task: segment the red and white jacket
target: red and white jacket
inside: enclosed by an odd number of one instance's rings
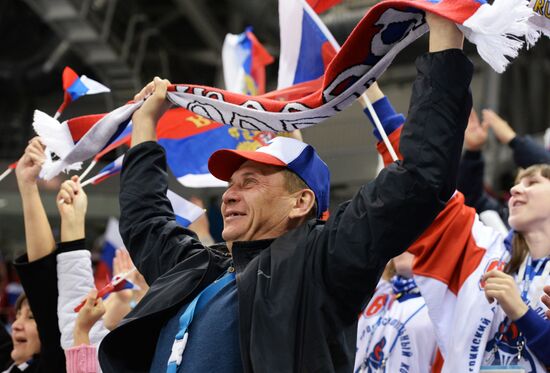
[[[482,366],[498,364],[506,365],[518,363],[527,372],[543,372],[547,371],[536,355],[541,356],[539,351],[531,351],[527,336],[527,343],[521,354],[519,362],[515,361],[522,338],[522,334],[528,334],[523,322],[523,329],[519,329],[520,320],[512,324],[497,303],[490,304],[486,299],[481,278],[484,273],[496,268],[500,261],[507,256],[504,236],[492,228],[484,225],[479,219],[474,209],[465,205],[463,194],[457,191],[449,201],[446,207],[417,241],[410,246],[408,251],[416,256],[413,268],[414,277],[428,306],[428,312],[435,328],[438,345],[445,361],[441,372],[478,372]],[[550,278],[544,276],[536,275],[530,285],[528,293],[531,310],[527,313],[532,317],[542,319],[547,308],[540,301],[543,285],[550,285]],[[401,127],[388,135],[393,145],[397,150]],[[391,159],[383,143],[378,143],[378,149],[387,165]]]

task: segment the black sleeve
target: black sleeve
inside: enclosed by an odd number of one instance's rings
[[[29,262],[26,255],[17,258],[14,264],[16,268],[36,322],[39,336],[41,344],[41,348],[37,372],[66,372],[65,354],[60,344],[61,337],[58,325],[57,305],[58,293],[57,283],[56,254],[55,252],[33,262]]]
[[[465,203],[469,206],[474,208],[482,196],[484,191],[483,187],[484,167],[484,163],[481,151],[465,151],[462,156],[459,169],[457,183],[457,189],[463,193],[465,197]]]
[[[414,83],[409,114],[401,135],[400,148],[403,160],[388,165],[374,181],[362,187],[353,199],[332,215],[325,227],[321,244],[322,254],[315,256],[322,271],[324,284],[346,311],[347,315],[356,315],[372,292],[387,261],[405,251],[428,226],[444,207],[455,191],[457,175],[464,134],[472,104],[469,87],[474,67],[461,50],[448,50],[442,52],[426,54],[417,59],[418,75]]]
[[[483,185],[484,171],[484,162],[482,153],[479,151],[465,151],[461,159],[457,185],[457,189],[462,192],[465,197],[465,204],[475,209],[478,214],[488,210],[496,211],[499,215],[505,225],[507,225],[508,217],[508,209],[506,204],[501,202],[487,193]]]
[[[510,141],[509,145],[513,152],[513,158],[518,167],[526,168],[535,164],[550,164],[550,153],[542,146],[535,142],[534,140],[527,136],[517,136]]]
[[[204,250],[204,246],[199,242],[195,233],[177,224],[174,215],[171,204],[166,195],[168,185],[166,167],[166,161],[164,149],[155,142],[144,142],[130,149],[125,156],[121,176],[120,196],[119,200],[121,213],[119,225],[120,234],[136,266],[145,279],[147,283],[152,284],[158,277],[172,268],[180,261]]]

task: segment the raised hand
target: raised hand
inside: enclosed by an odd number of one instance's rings
[[[512,139],[516,137],[516,132],[512,128],[506,121],[493,111],[489,109],[484,109],[482,112],[482,122],[486,125],[491,127],[497,138],[502,144],[508,144]]]
[[[426,20],[430,28],[429,41],[429,52],[436,52],[448,49],[462,49],[464,37],[461,31],[457,27],[455,23],[442,17],[432,13],[426,12]]]
[[[482,279],[485,283],[484,291],[487,298],[490,303],[496,300],[510,319],[514,321],[523,316],[528,310],[528,306],[523,301],[521,297],[516,283],[513,277],[499,270],[492,270],[484,275]]]
[[[473,151],[479,151],[487,141],[488,133],[488,124],[485,122],[480,122],[477,114],[473,108],[469,117],[469,118],[467,127],[465,133],[464,145],[466,150]]]
[[[125,302],[129,302],[133,299],[139,301],[148,289],[149,288],[142,275],[135,269],[127,278],[130,281],[140,287],[140,291],[125,290],[113,293],[112,296],[119,297],[119,300]],[[113,271],[114,275],[122,274],[130,271],[135,268],[135,266],[128,252],[125,248],[119,248],[116,252],[115,257],[113,260]]]
[[[70,180],[66,180],[61,186],[60,190],[57,196],[58,208],[61,218],[61,241],[70,241],[84,238],[85,232],[85,219],[87,208],[87,197],[80,184],[78,176],[73,176]]]
[[[155,130],[157,122],[170,106],[170,102],[166,98],[167,89],[170,84],[168,80],[155,77],[154,80],[144,87],[133,99],[137,101],[145,98],[144,105],[134,113],[132,117],[133,126],[132,135],[132,147],[142,142],[149,141],[156,141],[156,132]]]
[[[37,136],[29,141],[24,153],[18,162],[16,169],[16,175],[22,203],[25,228],[25,236],[27,249],[27,253],[29,261],[34,261],[52,253],[55,249],[55,242],[47,216],[42,203],[37,182],[37,178],[46,158],[45,151],[45,147]]]
[[[39,137],[35,137],[29,141],[24,153],[18,162],[17,166],[15,171],[19,187],[23,187],[27,185],[35,185],[39,174],[46,158],[44,151],[45,147],[42,143]]]
[[[97,299],[97,290],[94,289],[89,292],[84,305],[79,312],[75,323],[74,336],[74,346],[79,346],[83,344],[88,345],[90,344],[89,333],[94,324],[105,314],[105,308],[101,298]]]

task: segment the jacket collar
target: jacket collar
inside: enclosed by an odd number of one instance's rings
[[[234,264],[237,273],[241,272],[247,266],[250,261],[260,254],[263,250],[267,248],[272,244],[275,239],[263,239],[265,240],[245,241],[239,241],[233,242],[232,251],[233,264]]]

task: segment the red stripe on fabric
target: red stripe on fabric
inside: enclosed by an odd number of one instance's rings
[[[90,129],[94,124],[108,114],[92,114],[94,115],[89,115],[73,118],[68,120],[68,126],[72,137],[75,142],[79,141]]]
[[[281,100],[290,101],[297,100],[313,93],[320,89],[323,81],[323,76],[315,80],[299,83],[295,85],[285,88],[278,90],[272,91],[257,97],[266,99]]]
[[[316,13],[319,14],[324,12],[338,4],[339,4],[343,1],[341,0],[307,0],[307,2]]]
[[[199,115],[182,108],[168,110],[161,118],[157,126],[157,138],[161,139],[179,139],[192,136],[218,128],[224,125],[205,118]]]
[[[413,267],[414,274],[435,279],[446,284],[451,292],[456,295],[465,281],[475,270],[479,265],[486,251],[477,245],[472,235],[472,228],[475,216],[475,210],[465,205],[462,193],[458,192],[448,203],[445,208],[416,242],[409,247],[408,251],[416,256]]]
[[[246,33],[252,44],[252,52],[251,50],[252,58],[251,75],[257,85],[257,94],[261,94],[265,93],[266,78],[265,69],[266,66],[274,62],[274,59],[259,41],[253,33],[248,30]]]
[[[431,372],[434,373],[439,373],[443,370],[442,369],[444,363],[444,359],[439,349],[437,347],[436,354],[432,367]]]
[[[130,146],[131,142],[131,134],[128,134],[128,135],[121,139],[117,141],[112,143],[108,146],[105,148],[94,157],[95,162],[96,161],[100,159],[106,154],[115,149],[123,145],[125,145]]]
[[[337,53],[333,46],[329,41],[325,41],[322,46],[321,48],[321,52],[323,63],[325,70],[326,70],[328,66]]]
[[[63,71],[62,74],[62,79],[63,89],[66,91],[78,78],[78,74],[73,70],[70,67],[66,66]]]

